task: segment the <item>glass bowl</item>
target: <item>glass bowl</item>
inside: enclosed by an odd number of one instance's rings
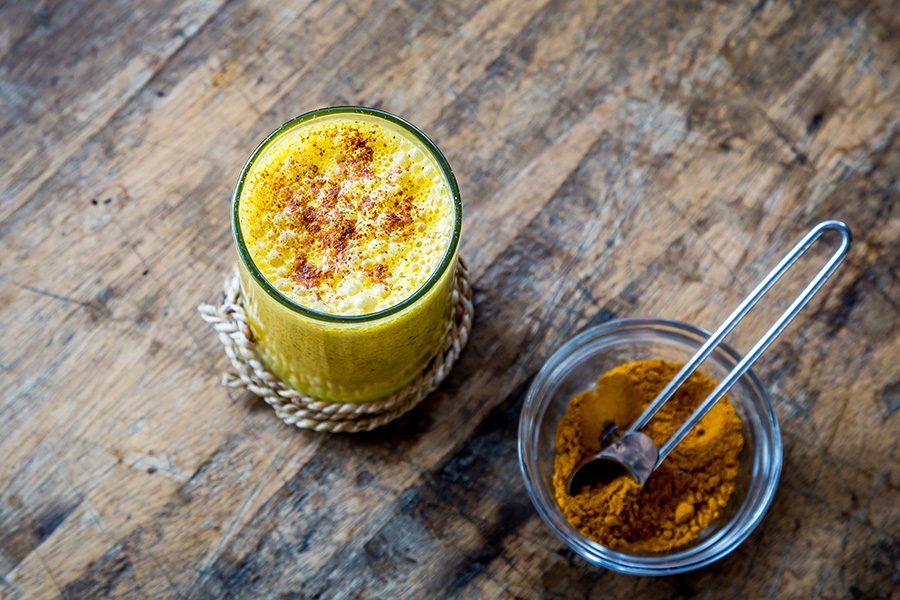
[[[773,499],[782,467],[782,446],[778,422],[769,398],[757,377],[750,371],[735,384],[728,396],[742,421],[745,445],[741,455],[735,491],[719,518],[689,544],[670,551],[658,553],[636,553],[612,550],[586,538],[567,522],[552,496],[552,480],[556,429],[572,396],[593,386],[600,375],[622,363],[654,357],[685,364],[709,335],[707,331],[683,323],[664,319],[640,318],[613,321],[587,330],[565,344],[549,358],[532,383],[522,409],[518,433],[518,450],[520,466],[528,493],[540,516],[558,537],[589,563],[623,573],[642,575],[668,575],[697,569],[724,557],[742,543],[760,522]],[[721,380],[742,357],[722,343],[699,369],[715,380]]]

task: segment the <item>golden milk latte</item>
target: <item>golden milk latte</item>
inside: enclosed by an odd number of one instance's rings
[[[335,315],[364,315],[387,309],[406,299],[423,285],[439,265],[453,233],[454,207],[452,194],[437,161],[391,124],[352,115],[339,115],[329,119],[310,122],[288,132],[254,162],[243,187],[239,215],[245,242],[256,267],[282,294],[305,307]]]
[[[369,109],[350,108],[320,110],[289,122],[266,140],[247,164],[235,194],[234,226],[241,262],[241,277],[248,317],[263,359],[275,373],[300,390],[326,400],[367,401],[389,394],[410,381],[439,350],[447,330],[455,272],[460,210],[455,179],[436,147],[417,130],[393,116]]]

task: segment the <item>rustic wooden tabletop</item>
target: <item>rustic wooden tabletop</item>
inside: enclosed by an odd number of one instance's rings
[[[888,597],[900,587],[900,420],[900,10],[892,2],[483,2],[241,2],[5,2],[0,10],[0,261],[0,595],[10,598],[360,596],[370,597]],[[243,162],[260,139],[284,120],[313,108],[347,102],[380,107],[410,119],[436,140],[456,170],[466,207],[462,251],[472,270],[478,312],[471,341],[451,376],[427,401],[392,426],[364,435],[316,434],[288,427],[257,399],[219,385],[228,361],[195,306],[215,298],[235,257],[229,223],[230,194]],[[728,558],[692,574],[654,579],[630,577],[591,567],[554,538],[526,498],[516,459],[516,420],[530,379],[553,350],[583,328],[619,317],[655,315],[712,328],[811,224],[826,217],[846,219],[856,237],[847,263],[755,369],[773,397],[783,430],[784,469],[776,499],[759,529]],[[745,351],[819,265],[816,253],[731,339]]]

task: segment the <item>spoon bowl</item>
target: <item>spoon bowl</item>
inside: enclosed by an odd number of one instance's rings
[[[650,437],[640,432],[631,432],[626,434],[595,455],[588,458],[575,468],[569,478],[567,487],[570,495],[575,495],[587,486],[607,483],[623,475],[630,475],[639,485],[644,485],[654,470],[658,457],[658,449]]]

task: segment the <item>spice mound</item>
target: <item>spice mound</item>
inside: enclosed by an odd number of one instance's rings
[[[567,492],[567,479],[581,461],[600,450],[601,440],[614,422],[619,432],[623,432],[677,373],[683,365],[654,359],[623,364],[602,375],[593,389],[574,395],[557,430],[553,482],[554,497],[567,520],[585,536],[610,549],[637,552],[664,552],[690,543],[721,514],[735,488],[739,457],[744,444],[741,423],[727,396],[718,402],[683,441],[670,454],[642,487],[625,475],[607,484],[585,487],[572,497]],[[643,430],[660,447],[717,385],[715,381],[697,371],[679,389]]]

